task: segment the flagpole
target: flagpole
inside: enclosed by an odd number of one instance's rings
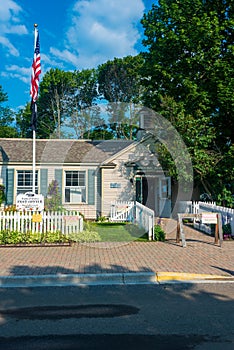
[[[34,55],[32,67],[32,71],[31,84],[30,94],[32,98],[31,103],[32,116],[31,121],[31,125],[33,133],[33,150],[32,179],[32,191],[35,195],[36,189],[36,135],[37,113],[37,104],[36,102],[38,97],[39,81],[39,74],[41,73],[40,54],[39,36],[38,29],[37,30],[38,25],[34,23]]]
[[[33,177],[32,182],[33,180],[33,186],[32,191],[35,195],[36,183],[36,130],[33,129],[33,164],[32,169],[33,173]],[[35,110],[37,107],[36,103],[34,103],[33,109]],[[36,111],[35,112],[36,114]]]
[[[37,129],[33,127],[33,163],[32,167],[33,175],[33,180],[32,178],[33,184],[32,191],[35,195],[36,181],[36,130],[34,129]],[[32,112],[33,114],[33,118],[36,118],[37,111],[37,107],[36,102],[33,102],[33,108]],[[34,24],[34,51],[36,47],[36,40],[37,28],[37,24]]]

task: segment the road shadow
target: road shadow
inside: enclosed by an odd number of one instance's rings
[[[209,242],[204,240],[195,238],[185,237],[186,244],[187,243],[201,243],[207,245],[216,247],[220,248],[220,246],[219,244],[215,244],[213,240],[213,242]],[[182,242],[181,238],[179,243],[176,242],[176,239],[170,238],[168,239],[164,242],[175,246],[182,247],[183,249]]]
[[[39,266],[17,265],[13,266],[10,270],[10,276],[34,276],[53,275],[67,275],[83,273],[86,274],[99,274],[104,273],[108,274],[119,273],[139,273],[154,272],[153,270],[147,267],[141,267],[136,269],[131,269],[128,267],[116,264],[111,264],[109,268],[101,266],[100,264],[94,263],[86,265],[80,266],[79,265],[79,269],[71,269],[63,267],[57,265]]]
[[[219,270],[227,273],[233,276],[234,276],[234,270],[231,270],[223,268],[217,266],[211,265],[211,267],[213,267]]]

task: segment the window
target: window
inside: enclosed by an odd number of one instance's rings
[[[171,191],[170,184],[170,178],[165,178],[161,180],[161,198],[170,198]]]
[[[82,203],[86,202],[86,172],[84,171],[66,171],[65,174],[65,202],[68,203]]]
[[[30,170],[21,170],[17,171],[17,195],[22,193],[31,192],[33,191],[33,172]],[[38,193],[38,171],[36,171],[35,174],[35,192]]]

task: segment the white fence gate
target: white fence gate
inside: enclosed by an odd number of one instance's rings
[[[0,231],[7,230],[22,232],[42,233],[51,232],[56,232],[58,231],[66,235],[72,233],[77,233],[83,231],[83,219],[78,212],[73,211],[65,212],[39,212],[41,213],[33,212],[8,212],[0,211]]]
[[[110,217],[110,221],[121,222],[132,222],[134,218],[134,202],[132,201],[115,201],[111,203]]]
[[[154,211],[150,209],[138,202],[128,201],[116,201],[111,203],[110,221],[117,222],[133,222],[137,224],[141,227],[145,229],[148,234],[149,241],[150,240],[154,239]]]

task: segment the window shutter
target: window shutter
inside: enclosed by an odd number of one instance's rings
[[[6,204],[11,205],[13,204],[14,200],[14,169],[7,169],[6,178]]]
[[[61,195],[62,193],[62,176],[63,170],[61,169],[55,169],[55,179],[58,183],[59,191]]]
[[[93,170],[88,170],[88,204],[90,205],[94,205],[95,203],[95,171]]]
[[[47,196],[48,186],[48,169],[41,169],[40,172],[40,194],[44,195],[42,196]]]

